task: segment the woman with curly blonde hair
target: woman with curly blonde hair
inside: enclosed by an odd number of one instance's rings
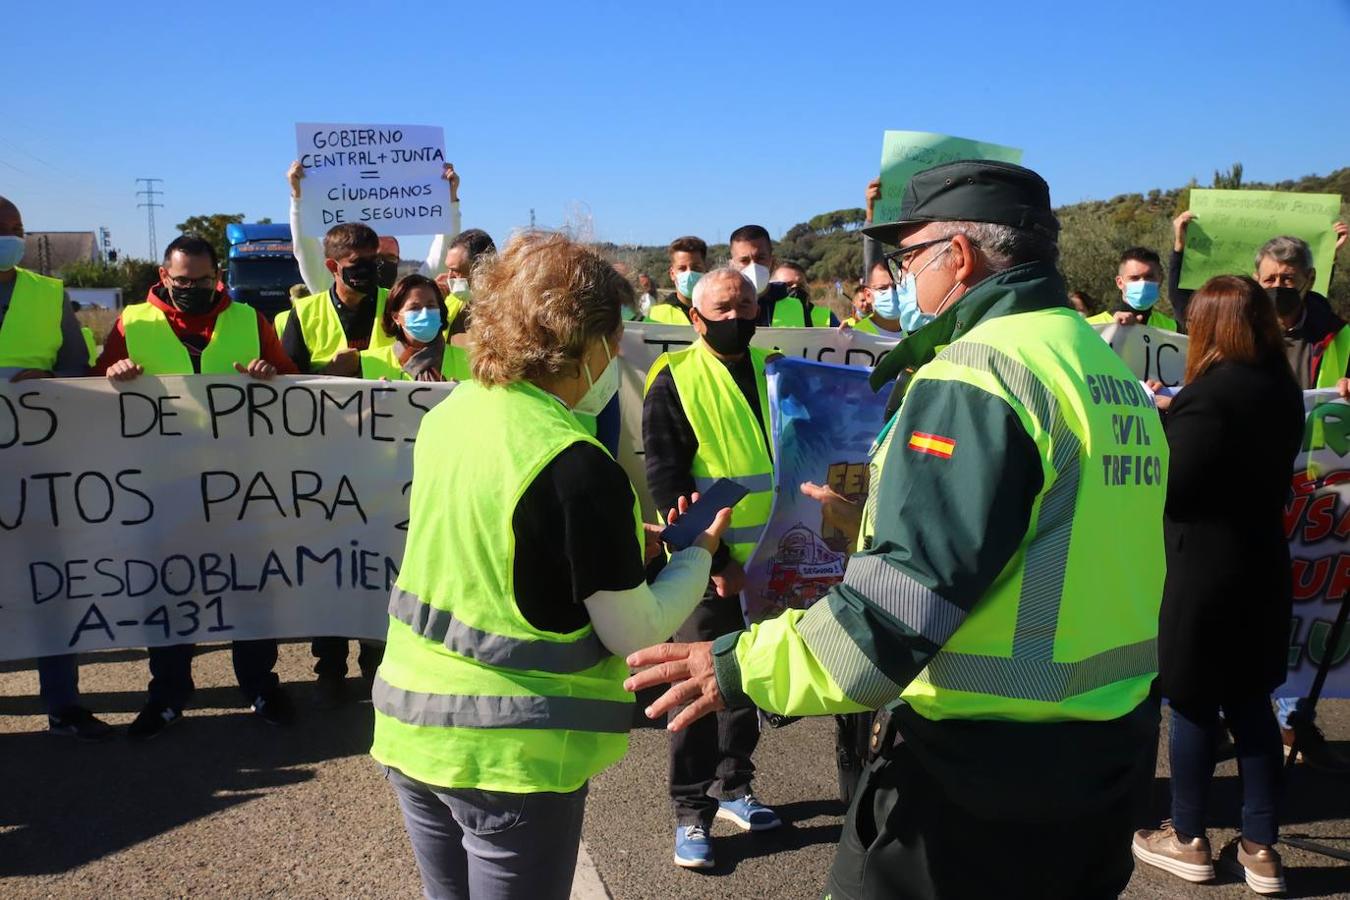
[[[407,546],[391,603],[387,649],[373,689],[376,724],[372,754],[382,765],[400,801],[427,897],[562,898],[569,896],[589,779],[625,754],[633,699],[623,688],[626,653],[667,638],[701,599],[711,560],[731,513],[726,509],[690,549],[676,551],[656,582],[644,582],[647,542],[634,491],[623,470],[576,419],[602,410],[617,390],[621,307],[633,300],[633,287],[593,250],[558,235],[527,233],[475,270],[475,308],[470,333],[472,377],[425,417],[416,442]]]

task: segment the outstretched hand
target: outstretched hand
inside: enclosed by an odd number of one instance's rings
[[[666,727],[671,732],[681,731],[703,716],[727,708],[717,683],[713,663],[711,642],[695,643],[663,643],[637,651],[626,658],[630,668],[643,669],[624,682],[625,691],[635,692],[660,684],[672,684],[664,694],[644,710],[648,718],[656,719],[679,706],[685,706]]]

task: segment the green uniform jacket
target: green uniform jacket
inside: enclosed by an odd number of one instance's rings
[[[915,382],[893,427],[904,435],[937,435],[977,452],[951,454],[936,478],[932,452],[915,452],[912,440],[888,441],[870,555],[894,570],[894,596],[874,600],[844,583],[804,613],[791,611],[752,630],[725,636],[714,643],[714,662],[720,690],[729,706],[754,704],[773,712],[802,715],[850,712],[893,703],[942,647],[920,631],[951,634],[1003,577],[1028,532],[1043,483],[1042,456],[1017,413],[1004,399],[965,382],[933,379]],[[1151,704],[1146,700],[1135,712],[1104,721],[1012,721],[996,719],[926,719],[904,704],[893,707],[899,729],[915,754],[955,801],[975,810],[1020,821],[1025,815],[1071,816],[1135,786],[1129,777],[1140,768],[1157,720]],[[931,361],[936,353],[987,320],[1068,305],[1062,280],[1053,267],[1028,263],[986,279],[937,320],[904,340],[874,373],[874,386]],[[848,695],[834,675],[842,671],[852,684],[892,685],[890,696],[872,696],[866,706]],[[813,629],[808,618],[829,616],[840,628]],[[803,634],[827,632],[848,637],[819,644]]]

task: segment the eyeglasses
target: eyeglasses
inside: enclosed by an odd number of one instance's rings
[[[199,287],[206,288],[215,286],[217,279],[216,274],[210,274],[197,279],[192,279],[184,276],[176,277],[170,277],[169,282],[172,286],[184,289],[195,287]]]

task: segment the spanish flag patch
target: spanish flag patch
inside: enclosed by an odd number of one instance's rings
[[[953,439],[937,435],[916,431],[912,433],[908,445],[909,449],[946,459],[950,459],[953,455],[956,443]]]

